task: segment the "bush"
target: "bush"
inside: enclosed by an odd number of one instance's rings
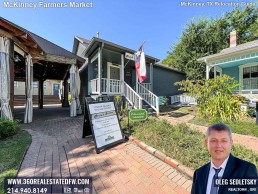
[[[0,119],[0,138],[6,138],[13,135],[17,133],[19,129],[19,122],[16,120],[12,121],[10,120]]]
[[[198,109],[198,113],[200,117],[212,119],[217,118],[223,121],[230,120],[240,120],[243,116],[240,106],[243,101],[243,98],[232,94],[239,85],[234,79],[226,75],[222,75],[213,79],[194,81],[184,80],[175,84],[181,86],[180,90],[187,92],[191,96],[197,99]]]

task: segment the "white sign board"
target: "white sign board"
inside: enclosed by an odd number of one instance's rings
[[[100,148],[118,141],[123,139],[123,137],[118,119],[115,109],[114,102],[100,102],[102,103],[97,103],[89,104],[89,109],[91,120],[93,133],[94,133],[96,145],[97,148]]]
[[[131,60],[135,61],[134,60],[134,54],[129,53],[125,53],[125,58]]]

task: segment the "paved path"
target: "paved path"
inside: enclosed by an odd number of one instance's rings
[[[244,146],[252,150],[257,153],[258,153],[258,138],[253,136],[245,135],[244,135],[233,133],[233,140],[235,144],[239,144]],[[174,124],[181,123],[185,123],[190,120],[194,118],[194,116],[189,114],[181,117],[174,117],[166,115],[165,116],[161,116],[160,119],[164,119],[168,121],[169,123]],[[208,127],[196,125],[194,124],[188,123],[186,124],[192,128],[192,129],[196,129],[205,134]]]
[[[83,117],[81,116],[74,118],[69,118],[69,109],[65,108],[51,107],[47,107],[42,110],[34,109],[34,122],[30,124],[21,124],[22,129],[29,131],[32,136],[32,143],[28,150],[20,169],[18,176],[26,176],[31,177],[35,176],[54,177],[76,177],[93,176],[93,193],[113,194],[117,193],[148,194],[157,194],[161,193],[176,194],[185,194],[190,192],[192,181],[189,180],[170,166],[140,148],[131,142],[124,143],[104,151],[96,155],[93,138],[81,138],[82,132],[82,123]],[[22,118],[24,109],[16,109],[16,117]]]

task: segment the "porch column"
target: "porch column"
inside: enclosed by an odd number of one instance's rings
[[[64,90],[62,103],[62,107],[69,107],[68,95],[69,91],[68,79],[65,79],[63,83]]]
[[[122,83],[121,88],[121,93],[124,94],[124,54],[121,54],[121,67],[120,71]]]
[[[13,58],[14,54],[14,41],[11,39],[9,39],[10,43],[9,52],[9,59],[10,75],[10,100],[9,102],[12,114],[13,114],[14,106],[14,62]]]
[[[33,94],[33,64],[31,55],[27,55],[26,58],[26,103],[24,119],[24,123],[31,123],[33,118],[33,100],[32,102]]]
[[[12,82],[10,81],[14,79],[9,78],[14,76],[10,74],[10,70],[14,67],[10,67],[10,63],[9,63],[11,56],[12,58],[13,53],[10,53],[10,50],[12,50],[10,47],[12,43],[11,44],[11,39],[5,37],[1,37],[0,35],[0,68],[1,74],[0,78],[1,78],[0,85],[0,89],[1,109],[1,118],[13,120],[12,112],[10,106],[10,97],[13,99],[13,95],[12,98],[10,95],[11,91],[11,88],[13,88],[13,80]]]
[[[101,85],[102,71],[102,47],[99,47],[98,54],[98,84],[97,82],[98,86],[98,92],[100,96],[102,92],[101,88],[102,90]]]
[[[209,78],[209,74],[210,68],[208,64],[206,64],[206,77],[207,81]]]
[[[138,93],[138,78],[137,73],[135,68],[136,80],[136,93]]]
[[[150,63],[150,80],[151,88],[150,89],[152,93],[153,91],[153,63]]]
[[[38,89],[38,107],[39,109],[43,109],[43,104],[44,90],[44,85],[43,87],[44,80],[40,79],[42,80],[39,80]]]

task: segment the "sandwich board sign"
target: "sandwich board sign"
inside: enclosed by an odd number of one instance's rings
[[[119,143],[124,142],[124,136],[121,130],[121,128],[117,113],[116,111],[114,102],[111,100],[107,101],[93,102],[87,102],[87,100],[86,99],[87,104],[88,116],[90,126],[95,144],[96,152],[100,154],[100,150],[114,145]]]

